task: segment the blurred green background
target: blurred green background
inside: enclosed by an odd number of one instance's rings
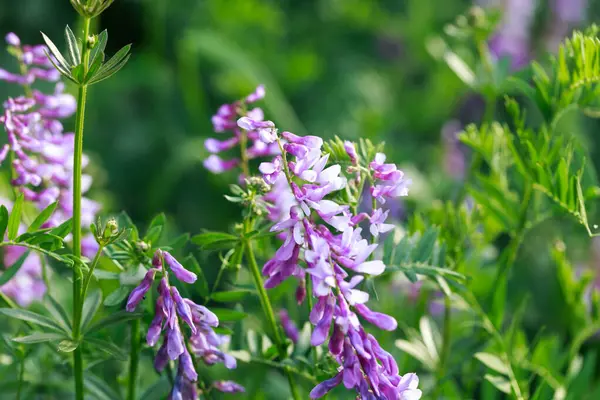
[[[239,209],[222,198],[235,175],[210,175],[201,164],[207,155],[202,142],[213,135],[210,117],[220,105],[249,93],[259,82],[266,85],[265,115],[282,129],[301,134],[310,133],[326,137],[338,136],[355,141],[360,137],[387,142],[386,154],[409,174],[415,183],[407,204],[409,210],[430,207],[434,199],[448,197],[460,182],[444,167],[448,145],[441,133],[449,121],[456,120],[458,127],[482,119],[483,101],[471,93],[446,65],[431,56],[427,45],[431,39],[442,34],[445,26],[474,3],[464,0],[279,0],[117,0],[97,21],[96,30],[109,29],[108,55],[128,43],[133,43],[132,58],[126,67],[114,77],[90,89],[84,147],[93,160],[94,196],[103,202],[108,213],[124,210],[143,227],[157,212],[165,211],[174,224],[173,231],[197,233],[202,229],[224,230],[239,217]],[[26,44],[41,43],[40,30],[52,38],[60,38],[65,25],[77,26],[77,15],[67,0],[0,0],[0,34],[15,31]],[[552,37],[566,35],[569,29],[598,20],[600,1],[582,2],[567,0],[566,5],[585,8],[580,21],[558,27],[554,1],[539,0],[531,24],[529,40],[534,58],[555,46]],[[556,285],[551,274],[532,268],[521,274],[517,285],[531,291],[530,279],[540,283],[529,319],[532,327],[541,322],[560,330],[561,315],[544,315],[544,308]],[[546,225],[533,234],[520,262],[533,266],[549,263],[548,257],[538,257],[538,249],[545,248],[553,233]],[[590,140],[599,126],[594,121],[572,117],[567,128]],[[418,311],[410,310],[402,317],[407,325],[415,325]],[[589,240],[580,240],[581,260],[587,260]],[[524,6],[532,1],[497,1],[496,5]],[[0,64],[10,70],[14,60],[2,52]],[[393,298],[382,299],[383,309],[397,307]],[[16,89],[0,83],[2,99]],[[258,388],[265,384],[240,378],[241,383]],[[267,393],[274,394],[286,384],[278,381]],[[589,140],[590,154],[597,154],[594,141]],[[566,236],[570,228],[553,222]],[[584,232],[578,230],[574,238],[583,238]],[[242,366],[240,376],[252,367]],[[465,49],[463,56],[468,60],[471,53]]]

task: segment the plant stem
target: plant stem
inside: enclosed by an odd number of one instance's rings
[[[502,322],[504,313],[504,302],[506,298],[508,272],[516,260],[520,248],[527,230],[528,215],[531,201],[531,197],[533,189],[530,183],[526,181],[520,212],[520,216],[519,225],[516,231],[500,258],[502,262],[495,277],[492,295],[492,311],[494,326],[499,327]]]
[[[250,241],[246,239],[244,245],[249,268],[252,274],[253,278],[259,297],[263,311],[266,317],[281,359],[286,358],[286,350],[276,320],[271,303],[268,297],[254,254]],[[300,394],[291,371],[286,366],[284,370],[288,380],[290,389],[292,396],[295,400],[300,400],[301,398]],[[249,223],[245,223],[247,229],[248,227]]]
[[[444,377],[446,370],[446,366],[450,351],[451,339],[451,300],[449,296],[444,296],[444,315],[443,326],[442,347],[439,360],[439,365],[437,373],[437,379],[435,391],[432,398],[437,399],[443,387],[440,383]]]
[[[21,395],[23,383],[24,373],[25,361],[25,357],[23,357],[20,363],[19,378],[16,396],[16,400],[20,400],[21,399]]]
[[[246,150],[247,146],[247,134],[246,130],[242,129],[240,136],[240,152],[241,166],[242,172],[245,178],[249,178],[250,176],[249,167],[249,163]]]
[[[103,252],[104,248],[103,246],[100,246],[96,253],[96,254],[89,268],[87,275],[85,277],[81,292],[82,304],[83,308],[83,301],[85,300],[88,288],[95,269]],[[80,315],[82,314],[82,310],[80,310]]]
[[[82,165],[83,139],[84,123],[87,92],[87,85],[81,84],[78,91],[75,133],[73,180],[73,215],[72,220],[73,250],[73,254],[76,260],[73,269],[73,339],[77,342],[80,338],[81,313],[83,302],[81,287],[83,275],[82,274],[81,265],[77,262],[81,257],[81,187]],[[78,346],[73,353],[74,361],[75,395],[76,400],[84,400],[83,373],[83,363],[81,346]],[[90,51],[87,41],[90,31],[91,18],[85,17],[83,22],[82,53],[83,74],[86,75],[88,70]]]
[[[139,355],[141,346],[140,331],[140,319],[134,319],[131,323],[130,358],[127,400],[135,400],[136,398],[137,381],[139,358]]]

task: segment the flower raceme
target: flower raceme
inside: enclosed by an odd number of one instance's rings
[[[42,227],[45,228],[57,226],[71,218],[73,212],[72,199],[72,178],[74,143],[74,134],[64,133],[61,120],[71,117],[76,111],[76,99],[69,94],[63,93],[64,85],[60,80],[60,75],[45,55],[46,45],[23,45],[17,34],[9,33],[6,37],[9,52],[16,57],[21,67],[21,73],[12,73],[0,67],[0,80],[22,86],[26,94],[15,98],[8,98],[3,104],[3,112],[0,116],[0,121],[7,135],[7,143],[0,150],[0,165],[11,155],[10,164],[12,171],[11,184],[41,211],[58,200],[58,206],[52,215]],[[46,289],[41,277],[41,259],[33,254],[28,257],[25,266],[13,279],[3,286],[2,290],[22,305],[27,305],[33,300],[42,298]],[[84,197],[82,201],[82,226],[90,226],[100,208],[98,203]],[[97,243],[92,235],[86,235],[83,239],[83,254],[91,258],[97,250]],[[56,84],[53,93],[44,93],[31,87],[37,81],[44,81]],[[23,252],[18,249],[11,249],[4,254],[4,265],[11,265],[16,260],[13,256]],[[93,182],[91,176],[83,175],[83,192],[87,192]]]
[[[43,227],[54,227],[69,219],[73,213],[72,194],[72,179],[74,144],[74,134],[64,133],[61,119],[69,118],[75,113],[77,105],[74,97],[63,92],[64,84],[59,82],[60,76],[45,54],[46,47],[42,45],[31,46],[23,45],[14,33],[9,33],[6,38],[10,52],[16,56],[22,67],[23,74],[12,74],[0,68],[0,80],[18,84],[25,88],[26,95],[15,98],[9,98],[3,103],[4,112],[0,119],[6,131],[8,143],[0,150],[0,162],[4,161],[10,152],[13,156],[11,162],[13,173],[12,185],[24,194],[26,200],[33,202],[41,210],[58,200],[58,207]],[[100,208],[99,204],[87,198],[82,198],[82,226],[90,226]],[[46,94],[30,87],[37,80],[56,82],[54,93]],[[90,235],[84,241],[84,254],[91,257],[97,249],[94,238]],[[83,175],[83,193],[88,191],[92,183],[91,175]],[[84,167],[89,160],[84,156]]]
[[[385,271],[385,264],[372,256],[377,244],[368,242],[362,235],[361,221],[368,220],[371,234],[375,238],[393,228],[392,224],[386,224],[388,213],[380,207],[389,199],[407,195],[410,182],[394,164],[385,163],[385,155],[380,152],[364,170],[368,170],[373,208],[370,213],[353,214],[349,206],[332,200],[347,188],[348,180],[339,164],[329,164],[330,155],[322,152],[323,140],[316,136],[298,136],[289,132],[282,132],[280,138],[272,121],[264,121],[264,114],[256,109],[246,112],[244,106],[264,96],[264,88],[260,85],[256,93],[239,102],[221,107],[212,120],[216,131],[233,130],[235,137],[219,144],[210,138],[205,145],[210,150],[220,151],[237,145],[243,136],[253,141],[253,145],[243,157],[254,158],[253,148],[272,149],[258,155],[276,155],[272,161],[260,163],[259,169],[265,181],[273,188],[264,198],[270,203],[269,218],[275,222],[272,228],[284,242],[263,268],[266,289],[275,287],[292,276],[300,282],[296,295],[298,302],[302,302],[306,295],[306,273],[312,282],[313,294],[317,300],[310,314],[310,321],[315,326],[310,343],[316,347],[328,341],[329,350],[340,365],[340,371],[335,377],[316,386],[311,393],[311,398],[320,398],[338,384],[355,389],[363,398],[418,399],[422,393],[417,389],[418,379],[414,374],[399,375],[398,367],[392,356],[380,347],[375,337],[364,330],[359,317],[383,330],[395,330],[398,324],[393,317],[373,311],[366,305],[370,295],[356,287],[367,277],[379,275]],[[212,156],[205,161],[205,166],[214,173],[238,166],[239,160],[223,161]],[[358,180],[358,154],[352,142],[344,142],[344,148],[354,168],[351,179]],[[296,334],[286,313],[282,312],[281,319],[292,341]]]
[[[344,190],[348,181],[338,164],[328,165],[329,155],[322,152],[323,141],[319,137],[311,136],[300,137],[288,132],[283,132],[285,157],[278,157],[273,162],[261,164],[260,169],[268,182],[274,182],[284,173],[294,197],[294,204],[289,207],[288,214],[273,226],[271,230],[285,232],[283,244],[276,252],[274,257],[265,264],[263,272],[268,278],[264,286],[271,289],[293,275],[302,281],[307,272],[313,284],[313,295],[318,299],[310,314],[310,321],[315,326],[310,343],[316,347],[329,339],[328,348],[340,365],[340,371],[335,377],[316,386],[311,393],[311,398],[319,398],[339,384],[355,389],[362,398],[417,399],[421,393],[417,388],[418,378],[413,374],[400,376],[396,362],[389,353],[382,349],[373,335],[366,333],[361,324],[359,317],[384,330],[395,330],[398,324],[393,317],[373,311],[366,304],[370,295],[356,287],[368,276],[380,275],[385,269],[383,262],[372,257],[377,244],[371,244],[363,236],[358,223],[365,218],[370,219],[370,230],[374,237],[393,228],[385,222],[388,213],[377,208],[369,215],[353,215],[348,205],[340,204],[330,199],[338,192]],[[369,191],[380,205],[390,198],[407,195],[409,181],[405,180],[394,164],[386,164],[384,154],[378,154],[370,166],[374,183]],[[345,148],[351,160],[356,158],[355,147],[346,142]],[[288,157],[294,158],[284,168]],[[299,266],[306,263],[306,270]]]
[[[215,132],[223,134],[229,132],[233,135],[224,141],[213,138],[206,139],[205,148],[212,154],[204,162],[204,166],[213,173],[221,173],[232,169],[240,165],[240,158],[236,157],[226,160],[217,155],[238,146],[242,140],[247,140],[250,145],[246,148],[241,149],[241,157],[248,160],[280,153],[277,144],[273,143],[274,139],[269,141],[274,136],[274,124],[270,121],[264,121],[264,114],[262,108],[256,107],[248,110],[248,106],[264,98],[265,92],[264,86],[260,85],[255,91],[243,99],[230,104],[223,104],[212,118],[213,127]]]
[[[191,355],[201,358],[209,366],[221,361],[229,369],[236,368],[236,359],[218,349],[226,340],[214,332],[213,328],[219,325],[218,317],[207,308],[181,296],[177,288],[169,283],[169,271],[182,283],[193,284],[197,278],[195,274],[187,270],[169,252],[157,250],[152,261],[152,267],[146,273],[141,283],[130,293],[126,306],[126,311],[133,312],[151,288],[157,275],[162,275],[158,287],[158,297],[155,304],[155,316],[148,329],[146,339],[149,346],[155,346],[163,334],[163,342],[156,355],[154,364],[157,371],[162,371],[170,360],[178,360],[177,374],[171,394],[171,399],[192,400],[198,399],[198,391],[195,383],[198,378]],[[223,383],[223,391],[244,391],[232,383]],[[190,333],[187,343],[183,331],[182,325],[187,325]],[[214,389],[220,390],[217,384]]]

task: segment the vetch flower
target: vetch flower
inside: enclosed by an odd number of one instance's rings
[[[46,47],[39,45],[33,46],[21,45],[20,40],[14,33],[9,33],[6,39],[21,65],[23,74],[12,74],[0,68],[0,79],[26,87],[31,96],[22,96],[7,99],[3,104],[3,111],[0,120],[7,135],[7,143],[0,152],[0,162],[5,161],[8,154],[12,152],[11,166],[14,176],[11,182],[24,195],[26,200],[34,203],[40,211],[52,203],[58,201],[58,207],[42,228],[55,227],[72,217],[72,209],[74,134],[63,132],[62,119],[69,118],[76,112],[76,101],[74,97],[64,92],[64,83],[58,82],[60,75],[48,59],[45,53]],[[88,227],[95,219],[100,207],[98,203],[84,197],[82,201],[82,227]],[[54,92],[47,94],[30,87],[37,80],[56,82]],[[90,175],[84,175],[82,179],[82,193],[87,193],[92,183]],[[81,246],[85,256],[92,257],[97,249],[94,245]],[[87,164],[88,158],[84,156],[83,165]]]
[[[369,299],[368,294],[356,288],[368,275],[378,275],[384,272],[385,266],[381,260],[371,258],[377,245],[369,243],[362,235],[362,229],[355,224],[366,218],[370,220],[370,230],[374,238],[394,227],[385,223],[388,213],[377,207],[371,214],[353,215],[348,205],[338,203],[332,199],[336,192],[344,190],[349,181],[338,164],[329,164],[329,155],[322,152],[323,139],[315,136],[298,136],[288,131],[281,134],[285,141],[283,158],[261,164],[260,169],[265,179],[284,194],[270,194],[265,199],[275,202],[273,209],[277,214],[272,230],[280,233],[283,243],[263,268],[263,274],[267,276],[264,287],[273,288],[292,276],[300,282],[299,288],[303,290],[305,277],[312,280],[313,294],[317,299],[310,313],[310,321],[314,326],[310,345],[317,346],[329,340],[328,349],[340,365],[340,374],[314,387],[310,398],[319,398],[342,382],[348,388],[353,388],[363,398],[402,399],[406,390],[419,389],[400,385],[402,378],[398,373],[398,368],[393,358],[381,348],[375,338],[363,330],[360,318],[384,330],[395,330],[398,324],[393,317],[371,310],[366,304]],[[376,205],[382,204],[388,199],[407,195],[410,182],[394,164],[385,163],[385,155],[379,152],[369,166],[375,185],[370,189]],[[289,181],[278,164],[286,159],[290,175]],[[357,159],[354,147],[346,145],[350,158]],[[280,178],[291,193],[294,199],[287,199]],[[282,313],[281,318],[284,328],[289,325],[287,313]],[[285,200],[285,206],[276,203]]]
[[[215,314],[203,306],[195,303],[191,299],[183,298],[177,288],[169,284],[169,271],[181,282],[192,284],[196,281],[196,275],[184,268],[178,260],[166,251],[156,250],[152,260],[152,268],[148,270],[140,285],[131,292],[127,303],[126,310],[132,312],[151,288],[156,274],[162,275],[157,289],[158,295],[155,305],[155,314],[147,332],[146,339],[149,346],[154,347],[159,341],[162,334],[163,340],[154,360],[155,368],[160,372],[170,360],[178,360],[177,376],[169,398],[176,399],[196,400],[197,396],[196,382],[198,378],[197,372],[191,355],[202,358],[206,364],[211,365],[217,362],[223,362],[227,368],[236,368],[236,362],[234,358],[219,349],[225,339],[216,335],[213,329],[220,324]]]
[[[240,159],[249,160],[261,157],[277,155],[280,151],[275,141],[276,137],[275,124],[271,121],[265,121],[263,111],[260,107],[250,108],[248,106],[264,98],[265,94],[265,89],[263,85],[259,85],[254,92],[243,99],[230,104],[222,105],[212,119],[214,131],[218,133],[230,132],[232,136],[224,140],[220,140],[213,138],[206,139],[205,144],[206,149],[212,154],[204,161],[205,168],[216,174],[228,171],[240,165]],[[216,154],[225,152],[234,148],[242,142],[242,136],[244,147],[232,158],[224,159]]]

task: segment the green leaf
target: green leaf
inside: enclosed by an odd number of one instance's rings
[[[66,331],[70,333],[72,329],[72,324],[68,314],[62,305],[55,299],[52,296],[48,295],[46,297],[45,307],[52,316],[57,324],[58,324]]]
[[[39,229],[51,216],[55,210],[59,202],[54,202],[45,208],[34,220],[28,228],[27,232],[31,233]]]
[[[217,308],[210,309],[218,318],[220,322],[233,322],[242,320],[247,317],[247,314],[243,312],[231,309]]]
[[[123,310],[112,314],[105,317],[101,319],[89,327],[85,333],[89,333],[97,331],[108,327],[113,325],[143,317],[143,312],[128,312]]]
[[[0,208],[0,238],[4,238],[6,231],[8,225],[9,215],[7,208],[3,205],[1,205]]]
[[[50,233],[64,239],[72,230],[72,219],[70,218],[64,222],[60,225],[50,230]]]
[[[167,398],[172,388],[170,383],[167,377],[163,374],[160,378],[145,391],[140,398],[146,400],[162,400]]]
[[[8,222],[8,239],[13,240],[17,237],[19,226],[21,222],[21,215],[24,198],[24,196],[21,192],[18,196],[14,204],[9,217]]]
[[[190,234],[189,233],[185,233],[178,236],[172,240],[168,243],[168,246],[175,250],[179,250],[183,249],[188,242],[190,238]]]
[[[222,232],[205,232],[200,234],[199,234],[192,237],[192,242],[198,245],[204,250],[217,250],[233,248],[240,239],[236,236]]]
[[[6,308],[0,308],[0,314],[13,318],[32,323],[36,325],[42,326],[50,329],[60,333],[69,333],[50,318],[34,312],[26,310]]]
[[[504,375],[509,375],[509,369],[505,362],[504,362],[497,356],[493,354],[489,353],[481,352],[477,352],[479,353],[475,353],[474,357],[484,364],[484,365],[493,370]]]
[[[67,339],[60,342],[57,348],[59,352],[69,353],[74,351],[79,345],[79,343],[75,341],[68,339]]]
[[[96,290],[85,299],[83,308],[82,313],[82,319],[81,330],[85,331],[87,327],[91,322],[98,310],[102,302],[102,294],[101,290]]]
[[[65,29],[65,38],[67,45],[69,57],[70,61],[72,65],[76,65],[80,64],[81,60],[80,50],[79,49],[77,40],[75,36],[69,26],[67,25]]]
[[[112,400],[119,399],[122,397],[117,393],[104,381],[87,370],[84,376],[84,385],[86,390],[94,397],[99,400]]]
[[[208,282],[203,272],[203,271],[195,257],[192,255],[190,255],[184,259],[182,265],[187,269],[193,272],[197,275],[197,280],[195,283],[196,288],[197,288],[200,295],[205,298],[209,296],[209,289]]]
[[[104,60],[104,53],[107,41],[108,33],[107,35],[107,30],[103,30],[97,37],[97,41],[93,48],[92,48],[90,52],[89,67],[91,71],[92,66],[96,64],[100,59],[100,65]]]
[[[37,332],[30,335],[13,338],[12,340],[19,343],[29,344],[47,342],[49,341],[65,339],[67,337],[63,334],[55,333],[45,333]]]
[[[429,228],[422,236],[419,241],[417,245],[413,251],[411,255],[412,260],[416,262],[424,262],[428,260],[432,255],[437,237],[437,230],[434,228]]]
[[[121,286],[106,297],[103,304],[108,307],[115,306],[121,304],[128,295],[132,289],[128,286]]]
[[[91,344],[95,348],[106,353],[111,356],[121,361],[125,361],[128,359],[128,355],[119,347],[113,343],[103,339],[95,338],[85,338],[85,342]]]
[[[218,302],[237,302],[241,300],[253,291],[246,289],[241,289],[237,290],[225,291],[215,292],[211,294],[211,299]]]
[[[126,45],[121,49],[110,59],[104,64],[95,76],[91,79],[89,83],[92,84],[97,83],[103,80],[108,78],[120,70],[127,62],[130,56],[128,53],[132,45]]]
[[[484,378],[500,391],[507,394],[511,394],[512,390],[511,391],[511,386],[509,381],[503,377],[494,375],[486,374],[485,373]]]
[[[53,55],[58,62],[60,66],[63,70],[67,71],[71,70],[69,69],[74,66],[73,64],[69,64],[65,59],[54,43],[42,32],[41,33],[43,38],[52,55]]]
[[[156,245],[160,239],[162,235],[163,230],[163,226],[154,226],[149,229],[146,235],[143,240],[147,243],[150,244]]]
[[[4,270],[0,276],[0,287],[6,283],[15,276],[15,275],[20,269],[29,255],[31,251],[27,251],[22,254],[16,262],[11,266],[8,269]]]

